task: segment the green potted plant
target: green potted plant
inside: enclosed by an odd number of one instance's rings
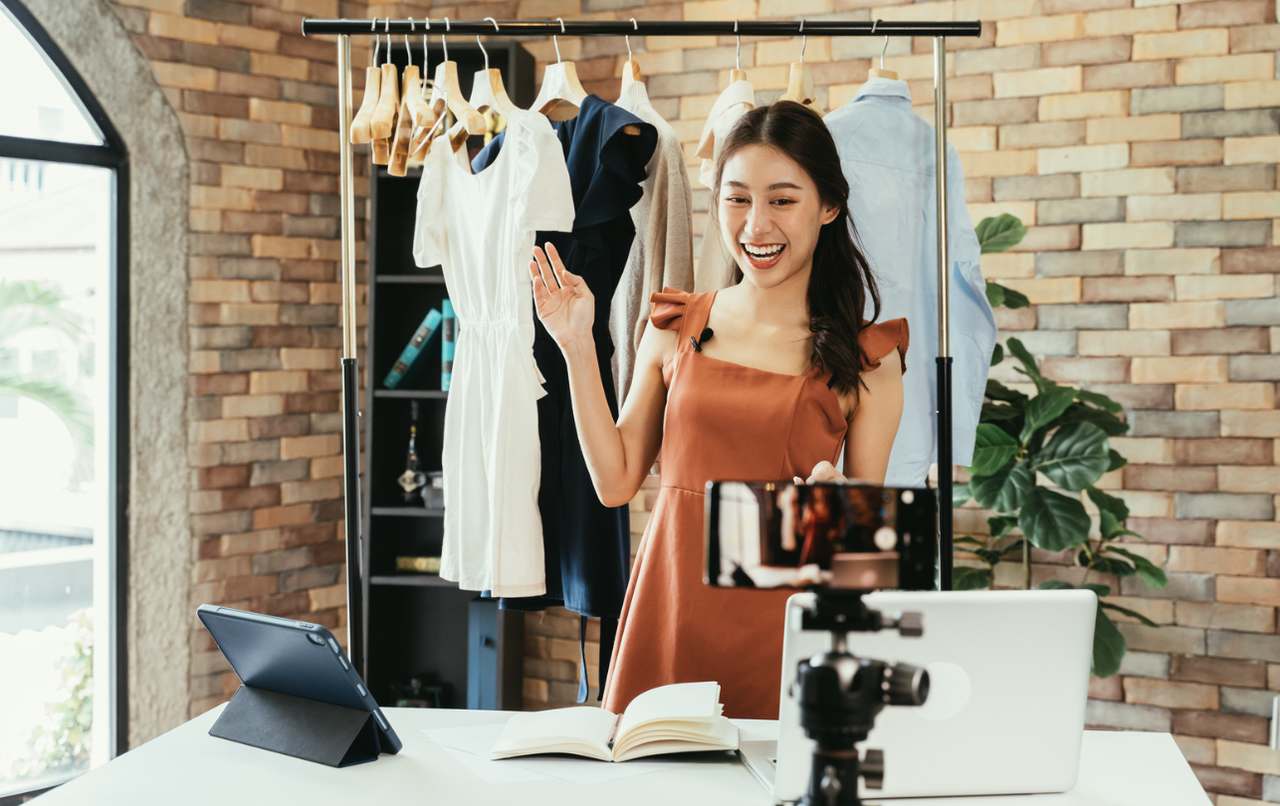
[[[1133,576],[1152,588],[1168,584],[1164,572],[1147,558],[1121,545],[1122,538],[1141,538],[1126,526],[1129,511],[1123,500],[1094,486],[1104,474],[1123,466],[1127,460],[1109,445],[1109,438],[1129,431],[1120,405],[1105,395],[1058,383],[1043,376],[1036,361],[1020,340],[1011,336],[1004,346],[997,344],[992,359],[993,367],[1012,355],[1015,368],[1034,387],[1031,395],[988,379],[968,483],[956,485],[955,505],[971,500],[993,513],[988,519],[990,535],[956,537],[955,548],[978,564],[955,567],[953,581],[955,589],[992,588],[996,565],[1020,554],[1024,587],[1031,588],[1031,547],[1054,553],[1069,553],[1073,564],[1085,570],[1079,584],[1054,578],[1040,583],[1039,588],[1089,588],[1099,596],[1093,651],[1093,674],[1104,677],[1117,673],[1125,651],[1125,640],[1108,614],[1119,613],[1151,626],[1157,626],[1142,614],[1106,599],[1114,593],[1112,585],[1090,580],[1090,576],[1116,580]],[[1021,241],[1026,229],[1016,217],[1008,214],[982,220],[976,229],[983,253],[1002,252]],[[1025,296],[1015,290],[988,281],[987,294],[991,305],[1018,308],[1030,304]],[[1097,510],[1097,529],[1082,500],[1086,497]]]

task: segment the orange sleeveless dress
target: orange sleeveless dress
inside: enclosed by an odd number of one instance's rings
[[[715,292],[693,294],[668,288],[652,295],[651,323],[658,328],[678,330],[678,348],[662,369],[667,392],[660,459],[660,492],[631,571],[609,667],[603,707],[619,714],[635,696],[652,687],[671,683],[713,680],[719,682],[726,717],[777,719],[785,601],[789,590],[721,590],[703,585],[704,491],[707,480],[790,480],[794,475],[806,479],[818,461],[836,461],[848,429],[836,395],[827,385],[828,378],[813,370],[799,376],[775,373],[712,358],[694,350],[690,339],[705,329]],[[909,339],[906,319],[897,319],[865,327],[857,336],[871,367],[896,347],[904,361]]]

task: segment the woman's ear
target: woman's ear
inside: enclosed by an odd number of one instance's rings
[[[820,219],[821,225],[825,226],[833,221],[839,216],[840,210],[838,206],[824,206]]]

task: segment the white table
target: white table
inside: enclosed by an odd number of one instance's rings
[[[636,804],[667,806],[726,804],[767,806],[771,800],[745,767],[726,754],[723,761],[663,759],[663,770],[597,783],[575,783],[550,779],[497,783],[481,780],[458,754],[430,740],[424,730],[502,722],[507,712],[385,708],[385,712],[405,745],[398,756],[381,756],[376,762],[336,769],[211,737],[206,733],[220,711],[218,707],[35,800],[41,806],[65,804],[128,804],[132,806],[238,806],[285,802],[288,806],[426,804],[497,804],[621,806]],[[887,802],[904,806],[1134,806],[1139,803],[1166,806],[1208,806],[1209,801],[1169,734],[1090,732],[1085,733],[1079,782],[1071,792],[1055,795],[920,799]],[[738,720],[743,740],[772,739],[776,734],[776,721]]]

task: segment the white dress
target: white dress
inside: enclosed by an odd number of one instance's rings
[[[450,392],[445,417],[442,459],[445,507],[440,576],[468,590],[490,590],[493,596],[531,596],[545,593],[542,530],[537,501],[540,479],[540,452],[536,401],[545,394],[532,352],[534,330],[529,262],[536,230],[570,231],[574,220],[573,200],[562,148],[548,120],[537,113],[520,113],[509,119],[505,144],[496,160],[479,174],[472,174],[465,150],[454,153],[443,136],[430,147],[419,186],[413,252],[419,267],[441,265],[459,326]]]

